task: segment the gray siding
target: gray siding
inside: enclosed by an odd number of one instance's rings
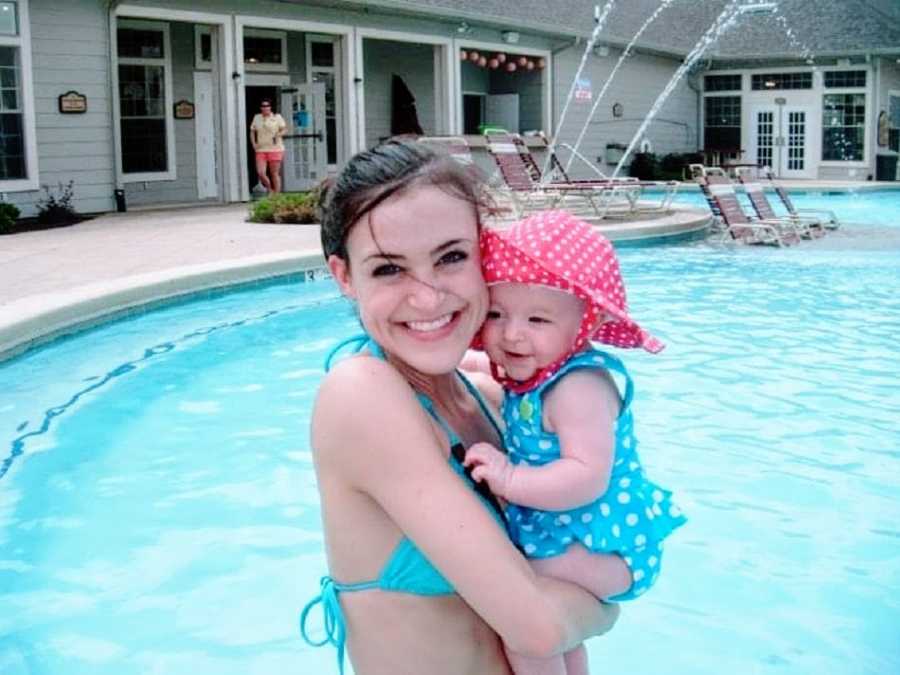
[[[435,119],[434,96],[435,81],[434,74],[434,55],[432,46],[376,39],[365,39],[363,52],[364,64],[363,78],[365,94],[366,147],[371,147],[390,135],[392,82],[392,74],[400,75],[415,98],[419,123],[425,134],[435,134]]]
[[[605,164],[605,146],[610,143],[628,145],[654,103],[677,69],[679,62],[672,59],[637,53],[628,58],[618,72],[599,105],[590,123],[578,152],[596,163],[603,172],[611,172],[615,166]],[[691,89],[685,76],[675,88],[643,135],[650,142],[654,153],[661,155],[669,153],[694,151],[698,148],[697,117],[697,93]],[[574,143],[605,82],[621,54],[619,50],[611,49],[607,57],[589,57],[583,76],[590,78],[593,96],[590,102],[571,101],[559,139],[564,142]],[[581,60],[583,47],[575,47],[556,55],[554,78],[555,88],[554,117],[559,119],[575,73]],[[623,105],[623,117],[614,118],[611,109],[616,102]],[[589,176],[585,170],[576,169],[575,176]],[[579,167],[580,162],[576,161],[571,168]]]
[[[58,192],[58,184],[74,181],[75,208],[82,213],[107,211],[113,208],[112,196],[114,181],[113,147],[109,92],[109,44],[105,9],[95,0],[69,0],[65,3],[33,0],[29,4],[31,19],[33,74],[39,178],[41,185]],[[89,112],[74,115],[58,113],[58,96],[73,89],[87,96]],[[19,206],[24,216],[36,215],[36,202],[46,196],[42,190],[8,193],[6,200]]]

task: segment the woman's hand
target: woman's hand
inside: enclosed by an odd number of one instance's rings
[[[464,462],[466,468],[472,467],[471,478],[477,482],[485,480],[493,493],[499,497],[506,498],[512,481],[515,468],[509,461],[506,455],[498,450],[490,443],[480,442],[472,445],[467,451]]]

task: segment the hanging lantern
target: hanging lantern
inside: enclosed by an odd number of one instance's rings
[[[500,63],[498,59],[496,58],[491,58],[488,62],[488,67],[493,70],[495,70],[499,67]]]
[[[530,71],[534,69],[535,67],[535,63],[531,60],[527,60],[526,64],[525,65],[526,70]]]
[[[475,63],[479,60],[480,56],[478,52],[473,50],[474,51],[469,52],[469,60],[474,63]]]
[[[461,50],[460,53],[460,58],[463,62],[468,60],[468,52],[465,50]]]
[[[537,65],[538,69],[544,69],[546,65],[546,60],[543,58],[538,58],[536,66]]]
[[[516,71],[517,67],[515,63],[513,62],[509,62],[507,63],[506,64],[506,69],[508,72],[512,72]]]
[[[487,65],[487,61],[486,57],[482,56],[480,56],[478,60],[477,65],[480,67],[484,67]]]
[[[498,53],[496,56],[497,61],[501,64],[505,63],[507,59],[507,57],[505,53]]]
[[[524,56],[519,56],[517,60],[517,65],[521,67],[525,67],[527,62],[527,58]]]

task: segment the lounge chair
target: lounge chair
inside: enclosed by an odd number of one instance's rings
[[[807,218],[789,215],[785,217],[779,216],[772,208],[760,183],[746,171],[739,170],[737,174],[739,180],[743,186],[751,204],[759,219],[766,221],[785,221],[789,225],[793,225],[803,237],[811,239],[823,236],[825,231],[823,222],[817,218]]]
[[[785,231],[780,223],[750,220],[743,211],[730,181],[724,173],[701,165],[690,165],[691,173],[699,185],[720,227],[722,241],[729,239],[748,244],[765,244],[781,246],[800,240],[794,230]]]
[[[672,203],[681,184],[679,181],[641,181],[637,178],[629,177],[614,178],[606,175],[593,163],[568,143],[559,143],[557,147],[562,147],[597,177],[590,179],[572,179],[556,152],[543,132],[538,132],[536,137],[543,141],[549,159],[548,170],[541,181],[540,169],[536,174],[541,182],[552,184],[556,182],[573,183],[607,183],[612,182],[619,183],[625,186],[640,186],[642,191],[646,188],[660,189],[664,191],[663,196],[658,204],[634,201],[631,209],[643,212],[664,212],[670,210]]]
[[[462,164],[467,165],[471,165],[474,163],[470,148],[464,137],[460,136],[420,136],[417,140],[422,143],[441,152],[445,152]]]
[[[511,134],[497,134],[487,133],[485,137],[488,152],[495,162],[501,180],[499,186],[501,192],[509,198],[517,217],[538,209],[563,207],[589,217],[604,218],[612,204],[617,201],[629,203],[637,197],[630,192],[639,191],[641,187],[629,183],[624,187],[616,182],[600,181],[565,183],[559,182],[541,183],[539,179],[539,169],[521,139]]]
[[[794,205],[785,187],[776,182],[769,167],[763,167],[762,170],[764,175],[769,181],[787,211],[791,216],[803,218],[806,217],[815,217],[819,219],[823,227],[827,229],[838,229],[841,224],[833,210],[810,208],[797,209]]]

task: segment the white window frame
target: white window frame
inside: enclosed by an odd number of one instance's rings
[[[328,164],[328,171],[336,171],[338,165],[344,162],[343,135],[339,131],[343,110],[341,52],[339,45],[340,36],[307,33],[305,43],[306,73],[306,82],[313,83],[313,72],[331,73],[334,79],[335,113],[335,126],[338,131],[336,135],[336,164]],[[312,62],[312,43],[328,44],[332,45],[333,61],[334,66],[315,66]]]
[[[119,168],[119,180],[123,183],[165,181],[177,179],[175,155],[175,139],[173,115],[171,113],[173,106],[171,46],[169,24],[165,22],[146,21],[141,19],[131,19],[119,18],[116,23],[116,29],[120,27],[158,30],[163,33],[164,58],[159,58],[118,57],[117,29],[113,38],[113,90],[116,104],[115,109],[116,125],[121,135],[121,111],[119,103],[119,65],[162,65],[164,69],[164,79],[165,93],[164,112],[167,152],[167,170],[159,172],[125,173],[122,167],[122,143],[118,144],[117,151],[120,156],[117,164]]]
[[[195,59],[195,70],[212,70],[213,62],[203,58],[201,44],[202,46],[202,37],[209,34],[211,42],[211,54],[216,54],[216,45],[212,27],[207,25],[195,24],[194,29]]]
[[[869,167],[872,154],[870,135],[873,129],[872,118],[874,107],[874,86],[875,74],[871,67],[866,64],[853,64],[837,67],[826,67],[829,72],[844,70],[854,71],[859,70],[866,70],[866,87],[824,87],[824,67],[819,74],[819,80],[821,84],[819,92],[819,116],[824,113],[824,96],[831,94],[863,94],[865,98],[865,105],[863,143],[863,156],[861,160],[824,160],[824,123],[821,128],[819,167],[844,168],[865,169]]]
[[[32,69],[32,58],[29,7],[29,0],[17,0],[18,36],[0,35],[0,46],[17,48],[19,52],[20,80],[20,92],[25,148],[26,177],[21,179],[0,180],[0,193],[36,190],[40,187],[36,138],[36,126]]]
[[[280,40],[281,48],[282,60],[281,64],[265,64],[244,62],[244,69],[249,72],[288,72],[287,32],[285,31],[254,28],[245,28],[241,39],[248,37],[260,37]],[[243,53],[243,43],[242,45],[242,55]]]

